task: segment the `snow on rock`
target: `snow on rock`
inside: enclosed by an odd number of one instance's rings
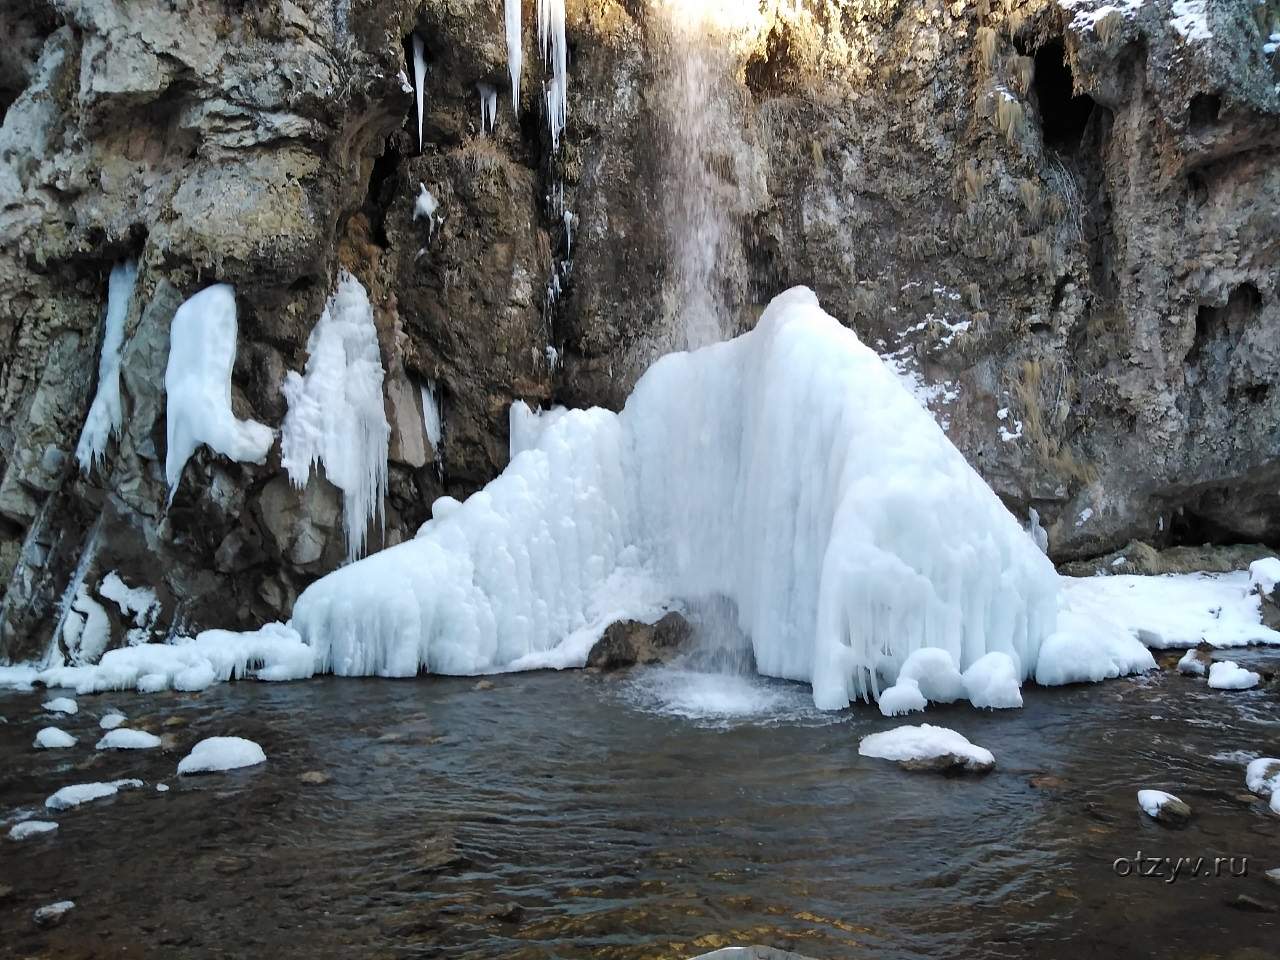
[[[163,690],[198,691],[218,682],[248,678],[269,681],[304,679],[313,675],[314,653],[289,626],[273,623],[252,632],[213,630],[203,631],[194,638],[178,638],[173,643],[145,644],[108,651],[95,666],[51,668],[37,675],[45,685],[72,687],[82,694],[116,690],[136,689],[140,692],[155,692]]]
[[[1267,557],[1251,563],[1249,569],[1249,578],[1250,592],[1258,593],[1265,596],[1271,594],[1280,582],[1280,558],[1274,557]]]
[[[980,658],[969,666],[962,675],[963,685],[970,703],[975,707],[986,707],[1000,709],[1021,707],[1023,703],[1020,688],[1018,666],[1008,654],[994,650]]]
[[[105,599],[114,602],[122,615],[132,619],[134,626],[128,633],[128,643],[133,644],[145,642],[161,610],[160,602],[154,590],[146,587],[129,587],[115,571],[110,571],[98,586],[98,593]],[[82,655],[77,662],[90,663],[97,661],[105,647],[105,643],[91,656],[85,655],[85,641],[81,640]],[[86,634],[90,625],[86,624]]]
[[[1201,655],[1199,650],[1192,648],[1187,650],[1177,663],[1177,670],[1184,675],[1195,676],[1208,676],[1209,663]]]
[[[1210,688],[1226,690],[1240,690],[1254,688],[1260,681],[1260,675],[1254,672],[1241,667],[1234,661],[1220,661],[1212,664],[1209,669],[1208,684]]]
[[[564,640],[607,627],[591,616],[608,608],[615,620],[654,600],[721,594],[733,599],[762,674],[811,682],[816,704],[833,710],[878,690],[877,676],[895,676],[910,653],[923,647],[941,647],[962,667],[996,651],[1000,667],[979,692],[1002,704],[1017,697],[1018,678],[1033,671],[1039,644],[1055,628],[1059,580],[1046,557],[876,355],[820,308],[811,291],[797,287],[775,298],[752,331],[728,342],[661,358],[642,377],[620,415],[599,409],[560,412],[531,431],[503,474],[446,516],[430,520],[415,538],[336,571],[307,588],[295,607],[291,624],[315,650],[317,670],[349,675],[475,674],[534,664]],[[588,641],[562,660],[565,666],[584,663]]]
[[[1268,795],[1280,788],[1280,759],[1267,757],[1260,757],[1249,761],[1246,770],[1246,785],[1249,790],[1260,795]]]
[[[371,304],[363,284],[343,269],[334,295],[330,298],[308,340],[305,375],[288,372],[281,390],[289,406],[281,431],[282,463],[295,487],[305,488],[313,466],[322,465],[325,477],[343,492],[343,515],[349,561],[363,553],[369,523],[382,514],[387,485],[390,429],[386,416],[383,389],[384,374]]]
[[[96,750],[129,750],[152,749],[159,747],[161,743],[160,737],[143,731],[123,728],[119,728],[110,731],[96,743]]]
[[[125,715],[117,711],[111,711],[100,718],[99,723],[100,728],[108,731],[116,729],[127,720]]]
[[[19,841],[35,836],[49,833],[58,830],[58,824],[52,821],[28,820],[14,825],[8,833],[9,839]]]
[[[33,922],[40,927],[54,926],[62,921],[67,913],[75,907],[75,902],[70,900],[60,901],[37,908],[33,914]]]
[[[236,420],[231,407],[231,376],[236,354],[237,328],[234,288],[227,284],[215,284],[195,294],[180,306],[171,322],[169,355],[165,374],[167,439],[165,473],[171,502],[188,459],[202,443],[233,461],[263,463],[274,441],[273,430],[259,422]]]
[[[1219,574],[1202,573],[1152,576],[1124,575],[1061,579],[1065,607],[1090,619],[1110,623],[1128,631],[1149,647],[1159,649],[1193,647],[1203,641],[1215,647],[1233,647],[1256,643],[1280,644],[1280,633],[1261,625],[1260,597],[1250,589],[1249,574],[1242,572]]]
[[[176,772],[181,775],[226,771],[260,764],[266,762],[266,756],[261,747],[255,742],[240,737],[211,737],[198,742],[188,755],[180,761]]]
[[[38,749],[61,749],[73,747],[77,742],[77,738],[59,728],[51,726],[40,729],[33,742],[33,746]]]
[[[73,808],[85,803],[115,795],[122,789],[142,787],[142,781],[134,779],[123,779],[109,782],[96,782],[71,785],[60,789],[45,800],[45,807],[50,810],[63,810]]]
[[[42,704],[42,708],[49,712],[70,715],[75,715],[78,711],[78,706],[75,700],[67,697],[50,698]]]
[[[951,654],[946,649],[926,647],[912,652],[904,662],[897,676],[896,684],[902,684],[904,680],[911,680],[916,683],[923,697],[928,701],[940,703],[951,703],[966,696],[963,678]]]
[[[1211,39],[1213,34],[1208,25],[1208,0],[1173,0],[1172,11],[1174,15],[1170,22],[1179,35],[1187,41],[1193,42]]]
[[[60,634],[63,646],[72,662],[76,664],[92,663],[100,657],[110,641],[111,633],[111,623],[105,608],[89,594],[84,584],[80,583],[76,587],[63,616]]]
[[[1114,12],[1128,18],[1144,6],[1147,0],[1058,0],[1059,6],[1075,15],[1070,24],[1070,29],[1082,33],[1094,29],[1097,23]]]
[[[1147,816],[1168,823],[1182,823],[1189,819],[1191,812],[1190,806],[1172,794],[1163,791],[1151,789],[1144,789],[1137,792],[1137,801],[1139,806]]]
[[[880,693],[878,704],[880,712],[888,717],[926,710],[927,702],[917,681],[910,678],[900,678],[895,684]]]
[[[995,764],[994,756],[989,750],[973,744],[962,735],[951,729],[926,724],[901,726],[889,731],[868,735],[859,742],[859,755],[895,761],[908,766],[921,766],[941,769],[957,766],[973,771],[989,771]]]
[[[108,301],[104,319],[104,330],[99,361],[97,389],[84,424],[75,454],[81,470],[86,473],[103,459],[109,438],[119,434],[123,421],[123,410],[120,391],[120,363],[126,317],[137,275],[137,262],[130,260],[113,266],[108,283]]]
[[[1097,612],[1086,616],[1073,610],[1063,610],[1059,612],[1058,627],[1042,644],[1035,672],[1036,683],[1047,686],[1099,681],[1155,669],[1156,663],[1151,653],[1131,632]]]

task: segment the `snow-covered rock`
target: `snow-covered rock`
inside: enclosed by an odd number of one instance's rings
[[[49,726],[39,730],[32,745],[38,749],[60,749],[72,747],[77,743],[77,738],[57,727]]]
[[[122,789],[136,788],[142,786],[142,781],[135,779],[123,779],[109,782],[95,782],[71,785],[60,789],[45,800],[46,809],[55,810],[69,809],[91,801],[115,795]]]
[[[880,712],[885,716],[897,716],[926,709],[927,701],[917,681],[908,677],[903,677],[894,685],[881,692],[878,702]]]
[[[597,409],[558,413],[494,482],[443,518],[431,520],[415,538],[336,571],[308,587],[295,606],[291,623],[315,650],[317,669],[345,675],[413,676],[422,671],[463,675],[542,666],[580,666],[605,627],[659,601],[718,594],[732,598],[762,674],[810,682],[817,705],[834,709],[874,692],[874,675],[895,676],[912,652],[925,647],[943,648],[962,667],[998,651],[1001,676],[986,676],[978,697],[987,705],[1016,705],[1018,682],[1033,670],[1040,643],[1057,622],[1057,576],[1048,560],[877,355],[821,309],[812,292],[799,287],[775,298],[751,333],[697,351],[666,355],[647,370],[619,416]],[[554,648],[576,636],[571,650]]]
[[[193,774],[225,771],[264,763],[267,757],[261,747],[255,742],[240,737],[211,737],[197,743],[188,756],[181,760],[177,769],[178,774]]]
[[[35,836],[52,832],[58,829],[58,824],[52,821],[29,820],[16,823],[10,830],[8,834],[9,839],[19,841]]]
[[[1172,794],[1159,790],[1146,789],[1138,791],[1137,798],[1139,807],[1149,816],[1159,821],[1175,825],[1185,823],[1190,817],[1192,812],[1190,806]]]
[[[66,916],[75,906],[74,901],[65,900],[49,904],[36,909],[33,914],[33,920],[37,926],[46,928],[58,925],[64,920]]]
[[[1280,558],[1274,557],[1268,557],[1252,562],[1249,567],[1249,582],[1251,591],[1264,595],[1270,595],[1280,583]]]
[[[42,708],[47,711],[53,713],[59,713],[67,715],[75,715],[78,711],[78,705],[74,699],[63,697],[58,697],[46,701],[42,704]]]
[[[96,743],[96,750],[134,750],[158,748],[161,744],[161,737],[142,731],[123,728],[117,728],[110,731]]]
[[[1260,757],[1251,761],[1246,768],[1246,784],[1248,789],[1257,794],[1267,796],[1271,795],[1275,790],[1280,789],[1280,759],[1267,757]]]
[[[1035,671],[1036,683],[1047,686],[1100,681],[1153,669],[1157,666],[1150,652],[1133,633],[1096,612],[1084,614],[1071,609],[1059,612],[1058,629],[1045,640],[1041,647]]]
[[[1208,684],[1212,689],[1231,690],[1241,690],[1253,688],[1259,683],[1261,678],[1259,674],[1241,667],[1235,661],[1220,661],[1212,664],[1209,669]]]
[[[975,745],[957,731],[927,724],[901,726],[889,731],[866,736],[859,742],[860,755],[896,761],[910,769],[948,770],[957,768],[975,772],[987,772],[995,766],[994,756],[989,750]]]
[[[1207,676],[1209,668],[1212,662],[1207,653],[1196,648],[1192,648],[1187,650],[1177,663],[1177,669],[1180,673],[1191,676]]]
[[[110,731],[115,729],[125,722],[127,718],[124,714],[117,711],[111,711],[101,717],[99,721],[99,728]]]
[[[1018,667],[1007,653],[995,651],[976,660],[964,673],[962,678],[967,697],[974,707],[985,707],[1001,709],[1021,707],[1023,703],[1020,688]]]

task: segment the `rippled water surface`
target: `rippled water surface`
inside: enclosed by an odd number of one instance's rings
[[[1257,752],[1280,756],[1280,704],[1273,692],[1220,693],[1166,670],[1147,678],[1055,690],[1027,689],[1024,710],[990,713],[964,707],[932,709],[923,720],[953,727],[996,754],[999,769],[985,778],[946,779],[858,756],[858,737],[896,724],[865,707],[834,715],[816,713],[803,686],[658,668],[614,676],[571,672],[497,676],[488,690],[467,679],[318,680],[294,684],[231,684],[196,694],[85,696],[75,718],[43,717],[44,692],[0,692],[0,817],[7,825],[67,783],[138,776],[146,787],[53,816],[61,829],[43,838],[0,842],[0,955],[75,957],[682,957],[730,944],[765,943],[817,957],[1280,957],[1280,915],[1227,905],[1241,894],[1280,907],[1280,891],[1261,876],[1280,863],[1280,819],[1244,795],[1243,761]],[[196,740],[211,735],[241,735],[260,741],[270,758],[265,767],[197,778],[176,778],[176,763]],[[1177,880],[1116,876],[1113,862],[1143,856],[1249,856],[1249,876]],[[130,754],[95,752],[98,719],[111,706],[165,739],[164,749]],[[1175,832],[1143,818],[1134,801],[1139,787],[1167,788],[1194,806],[1193,824]],[[81,738],[69,751],[34,751],[31,738],[50,721]],[[35,907],[65,898],[77,902],[62,927],[40,931],[30,919]]]

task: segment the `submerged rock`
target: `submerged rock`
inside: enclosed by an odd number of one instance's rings
[[[75,907],[75,902],[67,900],[43,906],[34,910],[33,919],[37,926],[45,928],[57,926],[63,922],[68,912]]]
[[[589,652],[586,666],[608,671],[643,664],[667,663],[681,652],[693,634],[693,628],[681,614],[673,611],[666,614],[654,625],[631,620],[620,621],[610,625]]]

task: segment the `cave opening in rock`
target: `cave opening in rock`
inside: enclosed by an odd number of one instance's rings
[[[393,200],[398,171],[402,157],[396,145],[395,138],[390,136],[385,143],[383,152],[373,161],[366,190],[365,210],[370,222],[374,241],[384,248],[388,246],[385,224],[387,209]]]
[[[1092,98],[1084,94],[1076,94],[1073,75],[1061,39],[1053,39],[1035,50],[1033,89],[1039,109],[1045,146],[1063,153],[1074,153],[1079,149],[1095,105]]]
[[[1208,358],[1212,352],[1228,352],[1244,328],[1261,307],[1261,293],[1253,283],[1243,283],[1232,290],[1223,306],[1202,305],[1197,309],[1195,337],[1186,359],[1188,364],[1194,364]]]
[[[1189,118],[1190,126],[1193,131],[1201,131],[1217,122],[1221,109],[1221,98],[1217,94],[1209,93],[1200,93],[1192,97],[1189,106]]]

